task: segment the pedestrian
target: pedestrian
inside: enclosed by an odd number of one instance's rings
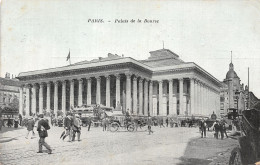
[[[160,118],[159,121],[160,129],[162,125],[164,127],[165,127],[163,123],[163,118]]]
[[[104,131],[106,131],[107,124],[106,123],[106,114],[104,110],[103,111],[101,115],[102,124],[103,130]]]
[[[168,116],[166,119],[166,125],[168,128],[168,124],[169,120],[168,122]]]
[[[203,134],[206,139],[206,129],[207,125],[205,121],[206,120],[202,120],[200,125],[201,133],[201,138],[203,138]]]
[[[43,153],[42,150],[42,146],[43,146],[48,150],[48,154],[51,154],[52,152],[52,150],[50,146],[45,142],[45,138],[48,137],[47,129],[48,131],[50,128],[48,121],[48,120],[43,118],[43,114],[41,114],[39,115],[40,121],[39,119],[37,129],[39,136],[39,144],[38,142],[39,147],[39,151],[36,153]]]
[[[62,139],[63,141],[68,135],[69,137],[69,142],[71,142],[72,138],[72,132],[73,120],[70,112],[68,112],[66,117],[64,119],[64,128],[66,133],[65,134]]]
[[[92,119],[89,115],[87,122],[88,126],[88,131],[90,131],[90,128],[92,123]]]
[[[19,125],[22,126],[22,116],[23,115],[19,114],[19,123],[20,121]]]
[[[18,117],[15,117],[14,122],[14,128],[18,128],[19,121]]]
[[[2,117],[0,117],[0,131],[2,130],[2,126],[3,122],[2,124],[3,120],[2,122]]]
[[[8,117],[7,126],[10,128],[12,125],[12,119],[11,121],[10,117]]]
[[[27,126],[27,134],[25,138],[28,139],[28,137],[31,131],[32,136],[31,134],[31,140],[33,135],[34,137],[34,132],[33,131],[35,123],[32,117],[28,117]]]
[[[223,120],[220,124],[220,129],[221,137],[222,141],[224,137],[224,133],[226,136],[227,139],[228,137],[226,130],[225,123]]]
[[[219,122],[218,119],[214,125],[215,134],[214,135],[216,139],[218,139],[220,128]]]
[[[78,114],[75,114],[73,120],[73,132],[72,141],[75,141],[76,133],[77,135],[77,140],[80,141],[82,140],[80,140],[81,130],[81,126],[82,122]]]
[[[149,135],[154,132],[152,130],[151,128],[152,126],[152,121],[150,116],[149,115],[148,120],[147,122]]]

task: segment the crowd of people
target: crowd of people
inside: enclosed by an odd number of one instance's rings
[[[216,120],[213,124],[211,128],[213,129],[214,133],[214,138],[218,139],[219,137],[219,135],[222,140],[224,139],[224,135],[225,135],[227,139],[228,137],[226,130],[226,122],[224,120],[218,121],[220,120]],[[206,138],[207,127],[209,130],[209,126],[208,126],[206,121],[203,119],[200,121],[199,130],[200,128],[201,138]]]

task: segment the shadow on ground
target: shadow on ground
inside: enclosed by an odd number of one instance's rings
[[[225,165],[228,164],[229,156],[232,149],[237,145],[237,141],[233,139],[226,138],[222,140],[220,139],[216,139],[212,137],[207,137],[209,138],[194,138],[190,140],[185,150],[184,156],[180,158],[181,162],[177,165],[200,165],[217,164],[221,164]]]

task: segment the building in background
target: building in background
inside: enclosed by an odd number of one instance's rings
[[[18,115],[19,106],[20,102],[19,101],[21,82],[19,82],[19,80],[12,77],[13,78],[11,78],[9,73],[6,73],[5,78],[0,78],[0,116],[3,116],[4,119],[9,116],[11,119],[15,113],[15,115]],[[21,102],[21,111],[25,110],[24,109],[24,102]],[[26,93],[21,93],[21,95],[24,95]],[[22,115],[22,112],[21,113]]]
[[[56,115],[59,110],[65,113],[72,107],[79,106],[86,104],[102,104],[107,106],[116,107],[119,105],[124,113],[128,109],[132,114],[137,115],[165,116],[170,115],[193,115],[208,116],[215,112],[218,116],[220,112],[220,101],[219,96],[220,92],[221,82],[198,65],[192,62],[185,62],[180,59],[178,55],[167,49],[159,49],[161,50],[151,51],[149,59],[143,60],[136,60],[132,58],[109,53],[106,58],[100,58],[89,61],[83,61],[67,66],[54,68],[20,73],[18,78],[23,85],[22,88],[26,90],[26,107],[26,114],[40,113],[53,110]],[[20,95],[21,102],[24,102],[24,96]]]
[[[234,66],[231,59],[231,63],[229,65],[229,70],[226,75],[226,77],[222,83],[220,95],[220,115],[223,116],[227,115],[227,114],[229,111],[229,109],[238,109],[239,114],[240,113],[244,110],[246,109],[247,96],[247,92],[245,90],[243,82],[241,85],[241,81],[234,69]]]

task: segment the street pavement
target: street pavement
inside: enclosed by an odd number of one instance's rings
[[[38,135],[37,135],[31,139],[24,139],[27,132],[25,128],[11,131],[6,131],[0,135],[0,164],[8,165],[11,164],[34,164],[86,164],[95,165],[106,164],[110,165],[119,164],[143,165],[172,164],[187,164],[194,158],[196,158],[196,151],[201,150],[206,153],[208,149],[204,151],[200,146],[190,148],[189,146],[195,140],[205,140],[200,138],[198,128],[187,128],[183,127],[175,128],[167,128],[152,127],[154,134],[149,135],[146,129],[146,127],[135,132],[126,132],[123,128],[117,132],[111,132],[107,131],[103,132],[101,127],[93,128],[89,131],[83,127],[81,137],[82,141],[68,142],[68,138],[63,141],[58,138],[64,129],[60,127],[53,127],[48,131],[49,136],[45,140],[53,148],[53,154],[41,153],[42,154],[36,153],[38,150]],[[203,163],[210,163],[212,155],[209,154],[203,158]],[[201,161],[195,161],[190,164],[200,164]],[[208,139],[215,141],[210,133]],[[186,154],[190,151],[195,152],[195,154]],[[221,152],[220,148],[217,152]]]

